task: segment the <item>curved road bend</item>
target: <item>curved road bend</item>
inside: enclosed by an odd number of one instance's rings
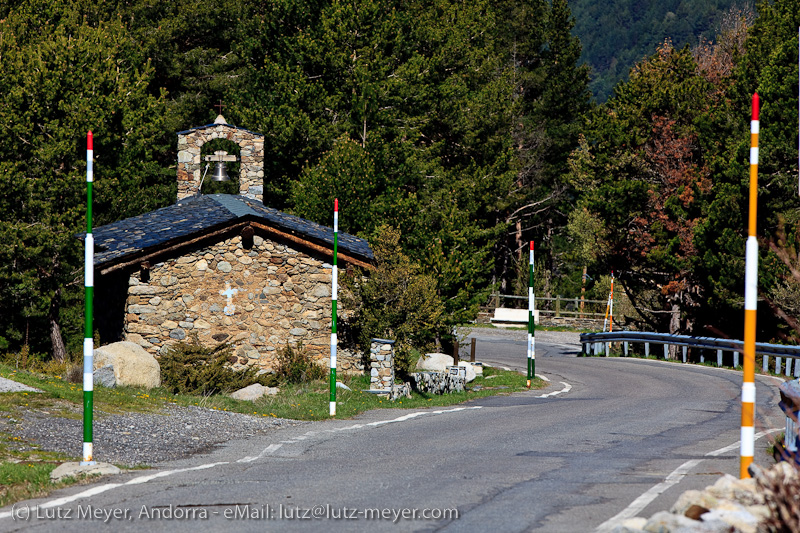
[[[588,531],[600,524],[611,527],[607,520],[627,510],[630,516],[650,516],[656,512],[669,509],[681,493],[690,489],[700,489],[714,483],[722,473],[738,476],[741,381],[741,373],[729,370],[640,359],[577,357],[580,344],[546,343],[552,334],[545,331],[537,333],[537,373],[551,380],[547,391],[561,388],[561,382],[570,383],[571,391],[557,400],[559,407],[531,408],[531,416],[539,417],[539,431],[533,436],[531,457],[559,457],[563,462],[534,483],[548,495],[541,512],[546,518],[531,529],[545,531]],[[504,332],[476,329],[471,336],[477,339],[478,351],[485,361],[526,372],[525,332]],[[784,426],[784,417],[778,405],[777,379],[757,375],[757,432]],[[769,438],[764,436],[756,444],[756,463],[771,465],[773,460],[766,454]],[[677,484],[664,484],[666,477],[682,467]],[[563,440],[564,425],[573,427],[572,439]],[[631,507],[631,502],[650,491],[637,506]],[[504,397],[486,401],[500,404]],[[733,444],[737,445],[729,450],[720,450]]]
[[[537,336],[537,372],[552,380],[549,389],[478,400],[454,409],[368,412],[354,420],[336,420],[280,429],[268,435],[231,442],[209,454],[158,466],[156,470],[127,473],[87,486],[69,487],[46,498],[22,504],[53,506],[28,520],[11,520],[8,507],[0,510],[0,531],[106,531],[110,524],[115,531],[328,531],[495,531],[590,532],[625,510],[643,494],[646,503],[636,514],[644,517],[669,508],[682,491],[712,484],[722,472],[738,473],[738,447],[723,449],[739,440],[740,373],[717,369],[620,358],[576,358],[577,345],[548,343],[546,333]],[[475,331],[480,360],[525,369],[525,342],[513,333]],[[757,379],[758,420],[768,428],[783,425],[776,387],[768,377]],[[434,514],[457,508],[458,519],[365,519],[366,509],[430,511]],[[75,519],[90,506],[108,512],[128,513],[125,520]],[[679,482],[667,488],[665,478],[681,467]],[[568,382],[570,391],[544,399],[541,394],[565,389]],[[152,518],[171,510],[183,519]],[[57,509],[63,514],[70,510],[71,520],[52,518]],[[757,443],[758,455],[765,449],[766,438]],[[768,463],[767,455],[759,455],[757,462]],[[313,511],[328,516],[315,519]]]

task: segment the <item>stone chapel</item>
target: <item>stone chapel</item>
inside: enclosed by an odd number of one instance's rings
[[[273,369],[278,349],[300,343],[322,364],[329,355],[331,323],[331,285],[334,229],[270,208],[263,204],[264,152],[263,135],[231,125],[220,115],[214,123],[178,133],[177,202],[170,206],[93,229],[95,248],[95,324],[99,331],[101,344],[122,340],[135,342],[157,356],[167,345],[196,336],[201,343],[231,342],[238,360],[233,366],[255,365],[268,371]],[[226,139],[239,147],[239,194],[201,194],[203,176],[202,146],[213,139]],[[375,258],[367,241],[339,231],[337,264],[340,271],[352,266],[371,269]],[[338,351],[339,370],[353,372],[362,370],[361,355]]]

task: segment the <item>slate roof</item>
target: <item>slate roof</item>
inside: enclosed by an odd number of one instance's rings
[[[300,236],[310,241],[333,247],[333,229],[265,206],[260,201],[236,195],[213,194],[186,198],[171,206],[95,228],[92,233],[95,241],[95,251],[94,262],[96,267],[122,260],[128,255],[157,250],[164,245],[178,243],[182,240],[236,223],[252,220],[261,222],[282,231]],[[344,252],[370,261],[375,258],[367,241],[340,231],[338,235],[338,248]]]
[[[212,128],[215,128],[219,126],[226,126],[262,137],[264,136],[263,134],[251,131],[241,127],[230,124],[226,122],[213,123],[188,129],[183,131],[177,132],[177,135],[183,135],[188,134],[194,131]]]

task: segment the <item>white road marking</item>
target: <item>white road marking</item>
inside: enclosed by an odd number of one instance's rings
[[[239,459],[236,463],[245,463],[254,461],[259,459],[278,450],[283,444],[271,444],[262,451],[259,455],[251,457],[250,456]]]
[[[561,394],[567,393],[571,391],[572,386],[566,382],[560,382],[565,387],[563,389],[542,395],[536,396],[538,398],[547,398],[555,396]]]
[[[93,487],[79,493],[70,496],[54,499],[34,507],[30,508],[30,513],[35,513],[36,509],[45,509],[59,506],[96,495],[122,486],[140,484],[159,478],[168,476],[177,473],[206,469],[215,467],[220,465],[229,464],[229,462],[218,462],[205,464],[194,467],[164,471],[149,475],[137,477],[125,483],[110,483]],[[0,519],[11,517],[14,511],[0,512]]]
[[[609,531],[626,519],[634,517],[657,497],[671,487],[681,481],[690,470],[705,460],[705,458],[689,460],[681,465],[666,477],[664,481],[654,486],[637,498],[625,509],[596,528],[595,532],[598,533]],[[714,457],[739,448],[741,442],[737,442],[714,451],[706,453],[704,457]],[[782,431],[782,428],[778,428],[760,432],[755,435],[756,440],[771,433]]]
[[[232,464],[225,460],[224,462],[208,463],[193,467],[162,471],[137,477],[124,483],[109,483],[93,487],[73,495],[55,499],[30,508],[30,513],[35,513],[36,509],[43,509],[55,507],[93,496],[114,489],[128,485],[137,485],[178,473],[208,469],[223,465]],[[482,406],[462,407],[444,410],[412,412],[393,419],[378,421],[365,424],[356,424],[324,431],[328,432],[345,431],[371,427],[377,427],[387,424],[408,421],[423,415],[434,415],[451,413],[469,410],[482,409]],[[284,441],[279,444],[270,444],[258,456],[247,456],[235,461],[239,463],[248,463],[253,462],[275,452],[285,443],[296,443],[321,432],[317,431],[309,431],[305,435],[296,437],[292,440]],[[12,517],[14,511],[12,507],[12,511],[0,512],[0,519]]]

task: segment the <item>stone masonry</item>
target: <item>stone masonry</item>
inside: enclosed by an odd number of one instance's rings
[[[318,363],[326,366],[330,353],[331,305],[331,265],[287,245],[256,235],[252,237],[252,244],[236,235],[154,265],[148,269],[134,272],[129,279],[124,336],[125,340],[135,342],[154,354],[173,343],[196,336],[201,343],[208,345],[224,341],[233,343],[238,360],[234,367],[255,365],[267,371],[274,370],[277,352],[288,344],[294,346],[301,343]],[[343,373],[363,371],[361,356],[339,349],[338,366]]]
[[[394,345],[395,341],[383,339],[371,338],[370,357],[370,388],[368,392],[381,395],[385,394],[392,401],[402,397],[411,398],[411,393],[409,383],[395,384]]]
[[[370,358],[370,390],[374,391],[383,390],[391,392],[395,376],[394,367],[393,340],[379,339],[371,339]]]
[[[199,190],[205,165],[201,157],[202,146],[213,139],[222,138],[236,143],[240,149],[239,195],[263,201],[263,184],[264,136],[226,123],[225,118],[220,114],[212,125],[195,128],[178,133],[178,163],[177,178],[178,186],[177,201],[195,195]]]

